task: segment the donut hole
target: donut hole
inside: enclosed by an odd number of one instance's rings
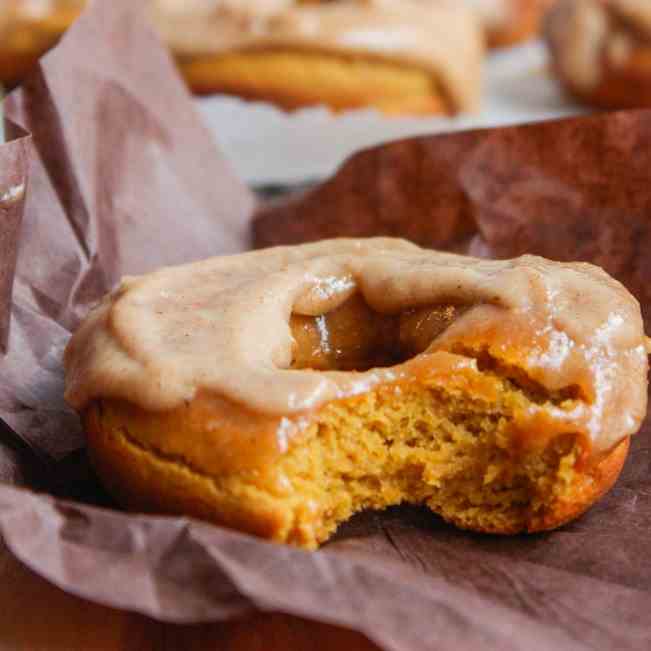
[[[320,316],[291,315],[290,326],[294,341],[293,358],[291,368],[299,370],[309,369],[324,371],[366,371],[372,368],[389,367],[405,362],[426,350],[434,340],[454,321],[465,308],[448,304],[409,309],[399,314],[384,314],[376,311],[368,305],[361,294],[356,294],[335,309]]]

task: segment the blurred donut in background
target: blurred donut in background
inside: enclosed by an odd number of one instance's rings
[[[176,56],[179,66],[191,89],[198,94],[227,93],[247,99],[267,101],[289,110],[323,103],[335,111],[361,107],[373,107],[388,115],[453,114],[476,110],[480,102],[482,65],[484,56],[482,30],[475,12],[455,2],[442,0],[429,4],[414,0],[341,0],[331,2],[309,2],[293,0],[260,0],[205,2],[193,12],[187,12],[185,2],[160,0],[151,7],[153,22]]]
[[[587,104],[606,109],[620,109],[644,107],[651,107],[651,0],[564,0],[549,15],[546,26],[546,34],[555,72],[569,93]]]
[[[3,0],[0,4],[0,83],[9,88],[15,86],[34,65],[41,55],[54,45],[82,10],[85,4],[85,0]]]
[[[154,25],[169,46],[190,89],[197,94],[230,93],[247,99],[266,100],[288,110],[321,103],[337,110],[371,105],[386,114],[453,114],[477,110],[481,92],[481,65],[484,54],[482,40],[492,47],[509,46],[537,35],[544,13],[556,0],[279,0],[150,0],[150,16]],[[0,84],[9,89],[18,84],[43,53],[52,47],[85,7],[86,0],[5,0],[0,3]]]

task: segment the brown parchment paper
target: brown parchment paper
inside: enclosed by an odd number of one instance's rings
[[[10,311],[14,277],[26,192],[28,169],[27,145],[29,137],[25,134],[12,141],[5,144],[0,148],[0,159],[3,163],[0,167],[0,354],[6,352],[10,322]]]
[[[297,198],[265,208],[254,225],[256,246],[296,243],[337,235],[355,236],[388,235],[408,238],[426,247],[449,249],[481,256],[509,258],[529,252],[562,261],[585,260],[601,266],[629,287],[642,303],[648,330],[651,322],[651,111],[615,113],[499,129],[481,130],[402,141],[364,151],[351,158],[331,180]]]
[[[253,205],[251,195],[234,176],[198,120],[168,58],[128,0],[109,2],[97,0],[22,88],[7,101],[6,112],[17,125],[32,132],[31,169],[12,298],[9,346],[0,363],[0,530],[5,544],[27,566],[71,593],[118,608],[142,612],[160,620],[187,623],[225,620],[254,610],[277,611],[359,630],[388,651],[648,649],[651,644],[651,568],[646,547],[651,524],[650,431],[647,425],[636,438],[624,475],[613,491],[580,520],[551,534],[510,538],[479,536],[457,531],[422,509],[400,508],[355,517],[323,551],[308,553],[186,519],[128,515],[115,510],[88,471],[77,419],[62,402],[61,354],[71,330],[91,305],[125,273],[246,248]],[[547,217],[560,246],[570,246],[562,208],[572,196],[580,208],[583,189],[569,159],[542,163],[542,145],[562,150],[553,125],[402,142],[354,158],[334,180],[300,200],[312,215],[291,205],[269,211],[257,227],[257,237],[287,242],[320,235],[393,233],[443,247],[502,254],[496,243],[514,240],[525,250],[537,241],[531,224]],[[621,210],[616,190],[626,184],[645,127],[647,114],[625,114],[626,128],[578,161],[601,194],[572,223],[583,223],[584,242],[601,236],[601,214]],[[608,223],[625,242],[643,238],[649,214],[638,209]],[[591,120],[575,124],[576,138],[589,143],[601,132]],[[637,200],[643,202],[649,169],[638,168]],[[495,144],[478,158],[475,149],[482,137]],[[14,165],[4,149],[0,149],[0,173]],[[601,162],[614,153],[619,167]],[[501,233],[500,238],[486,236],[491,227]],[[502,219],[508,205],[512,221]]]

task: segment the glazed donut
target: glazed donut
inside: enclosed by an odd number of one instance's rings
[[[582,513],[613,485],[626,458],[629,440],[646,414],[648,362],[639,304],[622,285],[591,264],[558,264],[531,255],[500,262],[424,250],[399,239],[330,240],[212,259],[124,280],[84,321],[65,349],[66,399],[81,415],[87,436],[89,456],[105,487],[128,509],[195,516],[276,541],[315,548],[356,511],[403,503],[425,504],[452,524],[475,531],[508,534],[554,529]]]
[[[204,11],[187,12],[185,5],[177,0],[157,0],[152,9],[152,18],[159,32],[171,47],[182,73],[195,93],[227,93],[246,99],[268,101],[288,110],[323,103],[335,111],[360,107],[373,107],[387,114],[451,114],[478,109],[480,95],[483,44],[481,28],[474,12],[444,0],[430,7],[417,0],[348,0],[329,3],[307,3],[294,0],[224,0],[208,3]]]
[[[646,107],[651,107],[651,3],[646,0],[574,0],[561,2],[550,15],[545,28],[554,68],[560,80],[569,92],[582,101],[595,106],[608,109]]]

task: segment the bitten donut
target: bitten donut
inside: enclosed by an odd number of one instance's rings
[[[622,108],[651,107],[651,2],[644,0],[571,0],[560,3],[550,15],[545,28],[554,68],[559,78],[569,92],[584,102],[598,107],[612,109]]]
[[[296,0],[224,0],[213,2],[202,11],[188,12],[185,4],[174,0],[158,0],[152,11],[153,22],[173,51],[183,74],[192,90],[197,93],[227,93],[247,99],[268,101],[288,110],[323,103],[335,111],[361,107],[373,107],[387,114],[453,114],[477,109],[480,97],[483,42],[481,27],[473,11],[444,0],[429,6],[417,0],[345,0],[326,3],[307,3]]]
[[[276,541],[315,549],[357,510],[406,503],[425,504],[452,524],[475,531],[508,534],[552,529],[578,516],[614,484],[626,457],[630,438],[646,414],[648,362],[640,306],[625,288],[599,268],[586,264],[562,264],[531,256],[505,261],[490,261],[424,250],[399,239],[330,240],[212,259],[124,280],[84,321],[65,350],[66,399],[83,417],[91,461],[107,489],[128,509],[195,516]]]

